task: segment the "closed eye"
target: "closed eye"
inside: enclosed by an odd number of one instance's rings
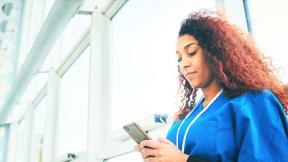
[[[194,56],[197,52],[197,50],[195,51],[187,54],[190,56]]]
[[[197,55],[198,50],[196,50],[194,51],[189,53],[186,55],[190,56],[190,57],[195,55],[196,53]],[[182,57],[178,55],[177,57],[177,61],[178,63],[182,61]]]

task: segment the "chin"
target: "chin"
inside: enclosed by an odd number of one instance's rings
[[[192,88],[201,88],[201,84],[193,82],[189,82],[189,84],[190,84]]]

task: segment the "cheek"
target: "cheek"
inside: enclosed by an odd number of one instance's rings
[[[205,77],[205,80],[210,80],[212,75],[211,74],[211,70],[209,66],[205,63],[202,69],[203,70],[202,73],[203,77]]]
[[[178,68],[179,74],[180,72],[183,76],[184,72],[184,71],[180,63],[179,64]]]
[[[184,73],[184,72],[182,68],[180,68],[179,72],[182,76]]]
[[[208,66],[207,69],[205,71],[205,79],[208,83],[209,82],[213,80],[214,80],[215,77],[214,74]]]

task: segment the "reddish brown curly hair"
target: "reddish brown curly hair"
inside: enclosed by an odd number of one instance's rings
[[[191,14],[182,23],[179,33],[179,37],[188,34],[193,36],[197,40],[204,51],[207,63],[211,66],[215,73],[216,78],[219,82],[225,96],[232,98],[240,95],[249,90],[255,91],[265,89],[270,89],[277,97],[283,106],[285,112],[288,114],[288,100],[287,87],[285,88],[283,83],[275,76],[275,70],[270,60],[269,62],[257,48],[252,38],[249,34],[242,32],[239,28],[234,25],[232,25],[220,14],[207,11],[199,11]],[[179,81],[180,85],[179,92],[181,96],[181,102],[180,109],[176,114],[176,120],[184,118],[191,110],[191,106],[195,106],[195,100],[197,89],[191,87],[188,82],[179,71]]]

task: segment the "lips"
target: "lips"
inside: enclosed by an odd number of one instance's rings
[[[185,73],[184,77],[185,75],[185,78],[187,78],[191,77],[197,73],[196,71],[192,71],[194,72],[189,72]]]

